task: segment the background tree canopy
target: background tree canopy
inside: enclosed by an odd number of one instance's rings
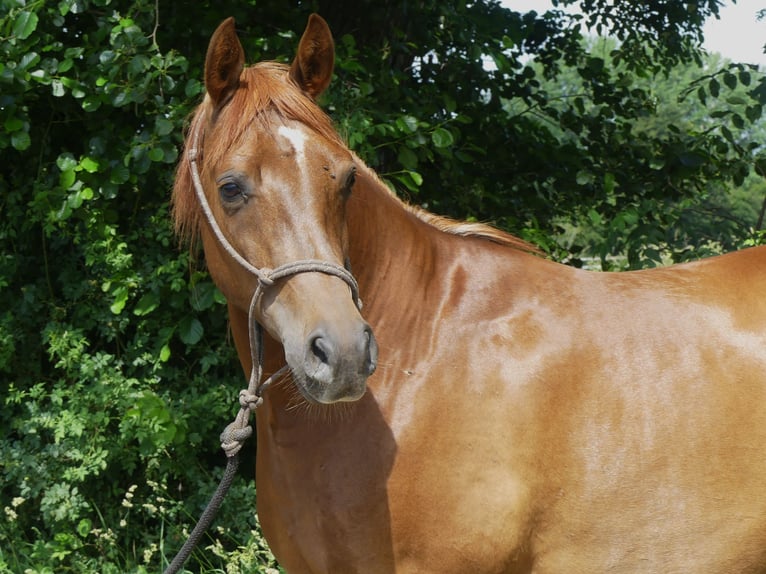
[[[0,377],[0,458],[4,479],[0,487],[0,572],[154,572],[181,544],[182,532],[196,517],[223,469],[216,437],[237,407],[233,402],[243,378],[227,336],[224,302],[199,263],[196,267],[171,235],[167,203],[186,118],[202,94],[202,64],[209,36],[223,17],[235,15],[249,61],[291,58],[310,11],[324,15],[338,43],[336,78],[323,102],[352,147],[402,195],[441,214],[492,222],[536,242],[558,260],[607,268],[641,267],[735,248],[759,241],[766,202],[763,106],[766,96],[766,78],[754,67],[707,57],[700,51],[701,25],[719,10],[718,0],[622,2],[559,0],[558,5],[579,4],[580,14],[515,12],[490,1],[365,2],[346,0],[299,2],[184,3],[137,0],[0,0],[0,148],[3,160],[0,170]],[[251,459],[213,531],[191,567],[196,571],[265,571],[275,565],[252,516],[236,510],[255,507]]]

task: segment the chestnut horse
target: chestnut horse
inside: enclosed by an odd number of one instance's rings
[[[314,100],[330,83],[334,61],[332,37],[324,20],[312,15],[291,66],[265,62],[247,68],[232,19],[223,22],[211,39],[205,66],[206,97],[194,114],[186,153],[180,164],[174,191],[174,215],[181,235],[201,237],[210,274],[227,298],[233,338],[246,373],[251,369],[248,309],[265,330],[265,372],[289,365],[289,372],[266,391],[257,413],[257,508],[263,532],[279,561],[289,573],[675,573],[766,573],[766,248],[756,248],[671,268],[614,274],[581,271],[543,259],[522,241],[486,226],[449,221],[401,202],[344,143]],[[331,273],[312,269],[264,282],[246,268],[271,269],[305,260],[326,262]],[[194,190],[192,158],[199,162],[199,181],[211,213],[206,217]],[[339,270],[352,270],[363,306],[357,308],[352,280]]]

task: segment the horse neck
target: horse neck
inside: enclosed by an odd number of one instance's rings
[[[424,303],[434,285],[431,279],[437,275],[436,268],[440,262],[440,253],[446,236],[422,220],[397,199],[369,168],[362,167],[359,172],[357,183],[348,204],[347,219],[349,235],[349,256],[352,271],[360,284],[360,291],[364,305],[363,313],[366,319],[374,324],[380,314],[391,320],[398,311],[411,317]]]

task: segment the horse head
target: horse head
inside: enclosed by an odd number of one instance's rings
[[[369,325],[361,318],[356,299],[355,282],[347,268],[348,239],[345,218],[345,204],[355,185],[355,159],[314,100],[330,83],[334,62],[333,39],[325,21],[314,14],[309,22],[291,67],[271,62],[244,67],[244,52],[231,18],[223,22],[212,36],[205,61],[206,96],[194,114],[184,156],[179,165],[174,192],[174,213],[177,227],[185,234],[201,235],[208,269],[232,307],[247,312],[276,340],[281,342],[297,388],[309,402],[322,403],[357,400],[366,390],[366,380],[376,368],[377,346]]]

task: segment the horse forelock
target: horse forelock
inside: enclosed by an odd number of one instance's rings
[[[327,140],[345,145],[329,118],[319,106],[293,83],[289,76],[289,66],[276,62],[262,62],[244,69],[240,77],[240,86],[221,110],[216,110],[213,102],[207,95],[192,114],[184,145],[185,150],[178,165],[172,196],[173,216],[176,232],[182,240],[192,241],[198,236],[201,219],[201,208],[195,195],[191,173],[191,163],[186,151],[194,145],[199,146],[199,153],[202,158],[198,165],[200,173],[204,173],[205,165],[216,165],[245,134],[255,122],[261,122],[260,128],[271,130],[271,115],[263,112],[271,110],[283,119],[297,121]],[[191,139],[197,131],[201,140],[193,143]],[[205,130],[210,130],[209,137],[205,137]]]

